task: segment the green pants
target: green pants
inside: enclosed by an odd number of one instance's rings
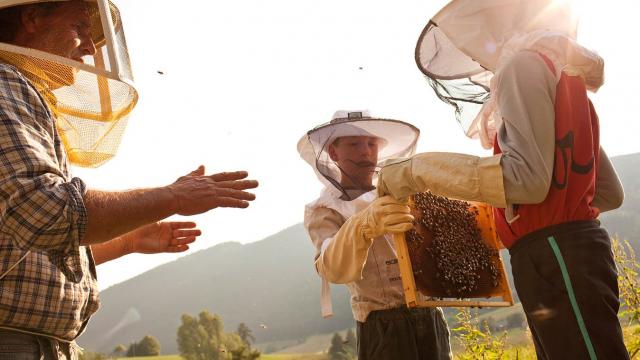
[[[364,323],[357,322],[358,354],[358,360],[427,360],[452,359],[449,339],[449,330],[441,310],[433,308],[423,308],[409,309],[405,307],[371,312]]]

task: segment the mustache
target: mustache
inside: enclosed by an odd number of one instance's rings
[[[364,168],[369,167],[375,167],[377,164],[373,162],[365,160],[361,161],[348,160],[350,161],[350,162],[358,167]]]

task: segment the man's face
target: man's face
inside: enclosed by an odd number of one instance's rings
[[[43,11],[36,8],[33,13],[25,12],[31,16],[23,16],[23,21],[28,23],[25,27],[29,33],[29,46],[33,48],[57,55],[78,61],[83,62],[82,57],[95,54],[96,49],[91,36],[91,18],[88,9],[88,4],[83,1],[75,0],[62,2],[50,12]]]
[[[336,162],[342,171],[341,184],[346,187],[364,188],[368,188],[372,186],[372,179],[375,172],[378,156],[379,139],[374,137],[360,136],[341,137],[329,147],[329,153],[332,160]]]

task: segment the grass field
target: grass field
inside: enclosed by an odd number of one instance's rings
[[[328,360],[327,355],[323,354],[269,354],[267,355],[262,355],[260,359],[265,360]]]
[[[261,360],[328,360],[326,354],[267,354],[260,357]],[[178,355],[164,355],[166,356],[144,357],[138,357],[120,358],[117,360],[184,360]]]
[[[119,358],[116,360],[183,360],[183,358],[178,355],[162,355],[164,356],[143,357],[127,357]]]
[[[531,343],[530,336],[525,329],[512,329],[508,332],[506,342],[508,346],[502,359],[536,360],[535,352]],[[326,354],[319,352],[311,352],[301,351],[298,353],[288,353],[264,354],[259,358],[262,360],[329,360]],[[296,348],[298,349],[322,347],[325,352],[332,335],[319,335],[310,337],[306,342],[283,350],[290,351]],[[166,356],[148,357],[121,358],[117,360],[184,360],[178,355],[164,355]],[[454,359],[460,359],[455,355],[459,355],[462,349],[459,342],[453,334],[451,340]],[[634,327],[625,326],[623,330],[628,337],[635,328]],[[345,330],[340,333],[344,335]],[[499,334],[494,335],[499,336]]]

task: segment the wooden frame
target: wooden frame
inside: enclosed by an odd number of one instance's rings
[[[410,260],[409,251],[404,233],[400,234],[394,234],[394,238],[405,298],[407,306],[411,308],[418,307],[505,307],[512,306],[514,303],[511,290],[508,283],[507,276],[502,257],[498,254],[499,258],[501,275],[498,286],[489,299],[496,299],[490,300],[476,298],[468,299],[439,299],[429,298],[428,294],[423,294],[417,289],[415,281],[413,268]],[[479,212],[477,219],[484,240],[495,249],[499,249],[503,247],[496,234],[493,219],[492,209],[488,206],[483,204],[475,205]]]

